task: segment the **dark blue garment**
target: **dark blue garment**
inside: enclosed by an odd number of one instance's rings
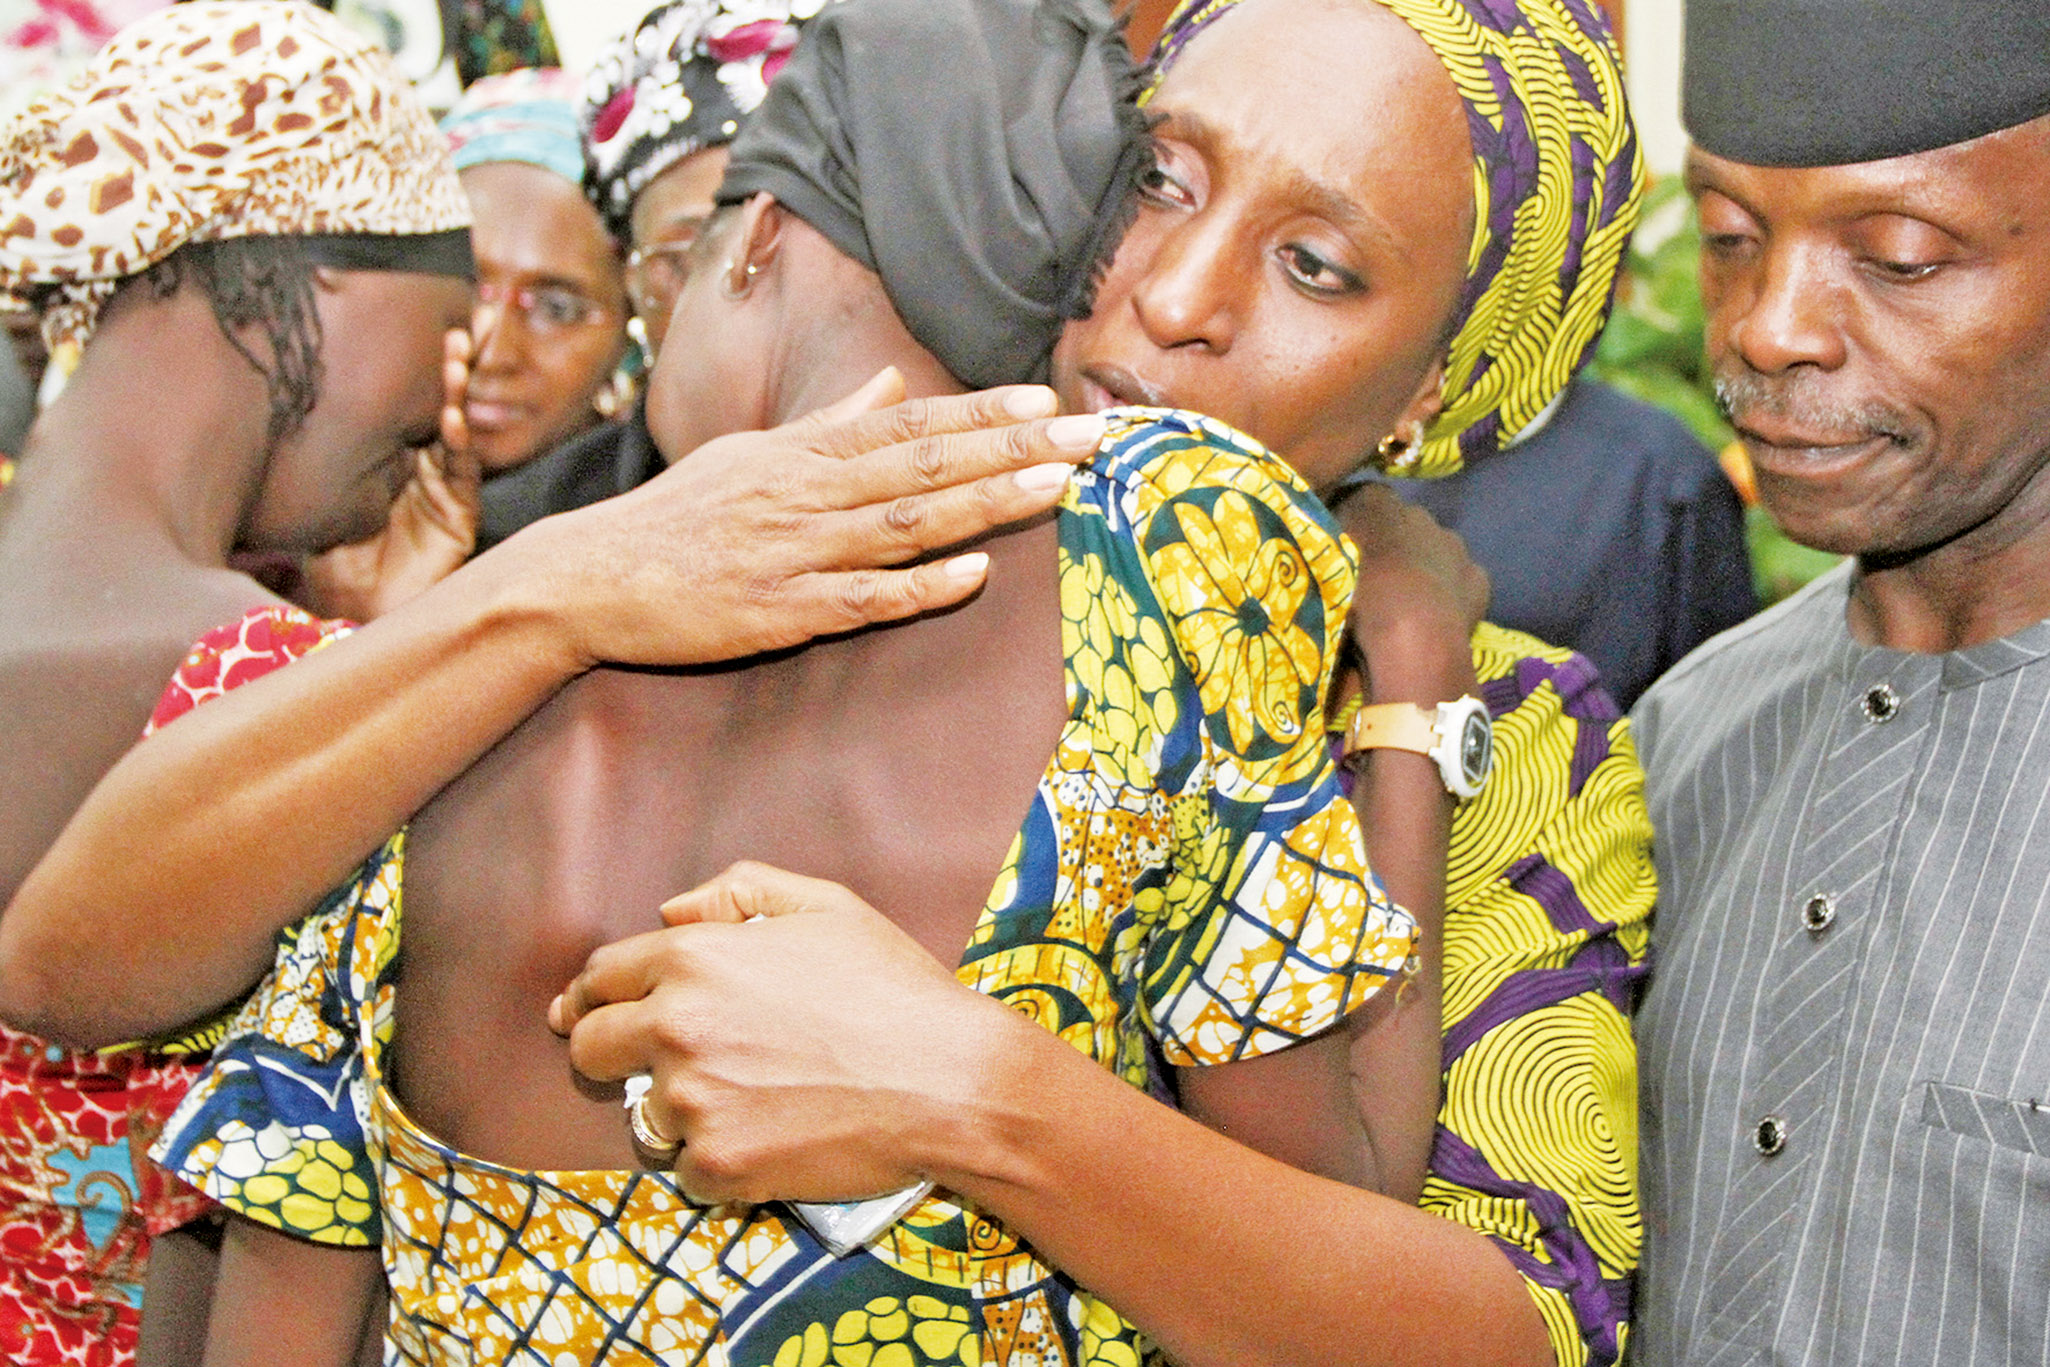
[[[486,482],[481,493],[482,508],[476,550],[482,553],[538,519],[586,506],[633,490],[662,472],[667,467],[647,428],[644,399],[627,417],[601,425],[526,464]]]
[[[1740,501],[1710,452],[1671,415],[1603,384],[1576,380],[1550,423],[1526,441],[1439,481],[1384,481],[1460,535],[1493,582],[1490,620],[1581,652],[1593,660],[1615,700],[1626,710],[1651,682],[1701,642],[1758,610]]]

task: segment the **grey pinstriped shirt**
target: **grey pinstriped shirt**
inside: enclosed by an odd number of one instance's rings
[[[1638,1291],[1633,1361],[1663,1367],[1756,1364],[2050,1364],[2050,622],[1947,656],[1916,655],[1858,645],[1845,628],[1847,568],[1694,653],[1648,693],[1633,716],[1654,824],[1660,889],[1653,981],[1640,1016],[1644,1186],[1649,1242]]]

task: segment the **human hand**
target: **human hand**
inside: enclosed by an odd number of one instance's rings
[[[573,671],[602,663],[679,665],[732,659],[949,606],[976,592],[987,573],[987,556],[976,552],[906,569],[885,568],[1050,510],[1060,499],[1072,466],[1096,453],[1105,425],[1097,416],[1056,418],[1052,391],[1031,385],[905,403],[901,376],[889,368],[840,404],[771,431],[734,434],[706,443],[637,491],[535,524],[476,562],[505,574],[530,572]]]
[[[1039,1027],[960,982],[914,940],[844,886],[745,862],[663,906],[667,927],[600,948],[549,1009],[550,1028],[569,1037],[576,1070],[599,1082],[652,1073],[644,1114],[655,1130],[684,1140],[673,1164],[684,1189],[699,1201],[845,1200],[898,1190],[930,1177],[940,1162],[935,1143],[959,1127],[1013,1032]]]
[[[460,567],[472,553],[481,512],[481,468],[470,450],[464,410],[471,353],[469,334],[454,328],[445,337],[443,365],[444,397],[440,441],[415,452],[415,473],[396,499],[385,527],[376,536],[309,558],[304,564],[301,596],[317,615],[360,622],[371,620],[418,595]]]
[[[1367,659],[1371,700],[1442,702],[1472,691],[1471,634],[1486,614],[1491,591],[1487,573],[1473,562],[1461,537],[1439,525],[1425,510],[1406,503],[1382,484],[1366,484],[1352,491],[1337,509],[1341,524],[1360,551],[1360,574],[1349,623],[1353,638]]]

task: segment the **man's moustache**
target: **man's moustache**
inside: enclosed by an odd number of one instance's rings
[[[1753,419],[1766,416],[1779,425],[1810,433],[1828,433],[1834,438],[1830,445],[1846,445],[1879,437],[1904,443],[1910,426],[1898,411],[1877,402],[1846,403],[1822,397],[1805,378],[1773,379],[1750,371],[1717,374],[1713,383],[1716,406],[1725,420],[1742,429]]]

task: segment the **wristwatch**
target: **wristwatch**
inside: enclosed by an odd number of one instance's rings
[[[1470,695],[1429,708],[1413,703],[1393,703],[1362,706],[1356,714],[1348,731],[1343,755],[1349,760],[1361,751],[1380,748],[1400,749],[1424,755],[1436,763],[1447,791],[1464,801],[1479,795],[1491,772],[1493,756],[1492,722],[1486,704]]]

